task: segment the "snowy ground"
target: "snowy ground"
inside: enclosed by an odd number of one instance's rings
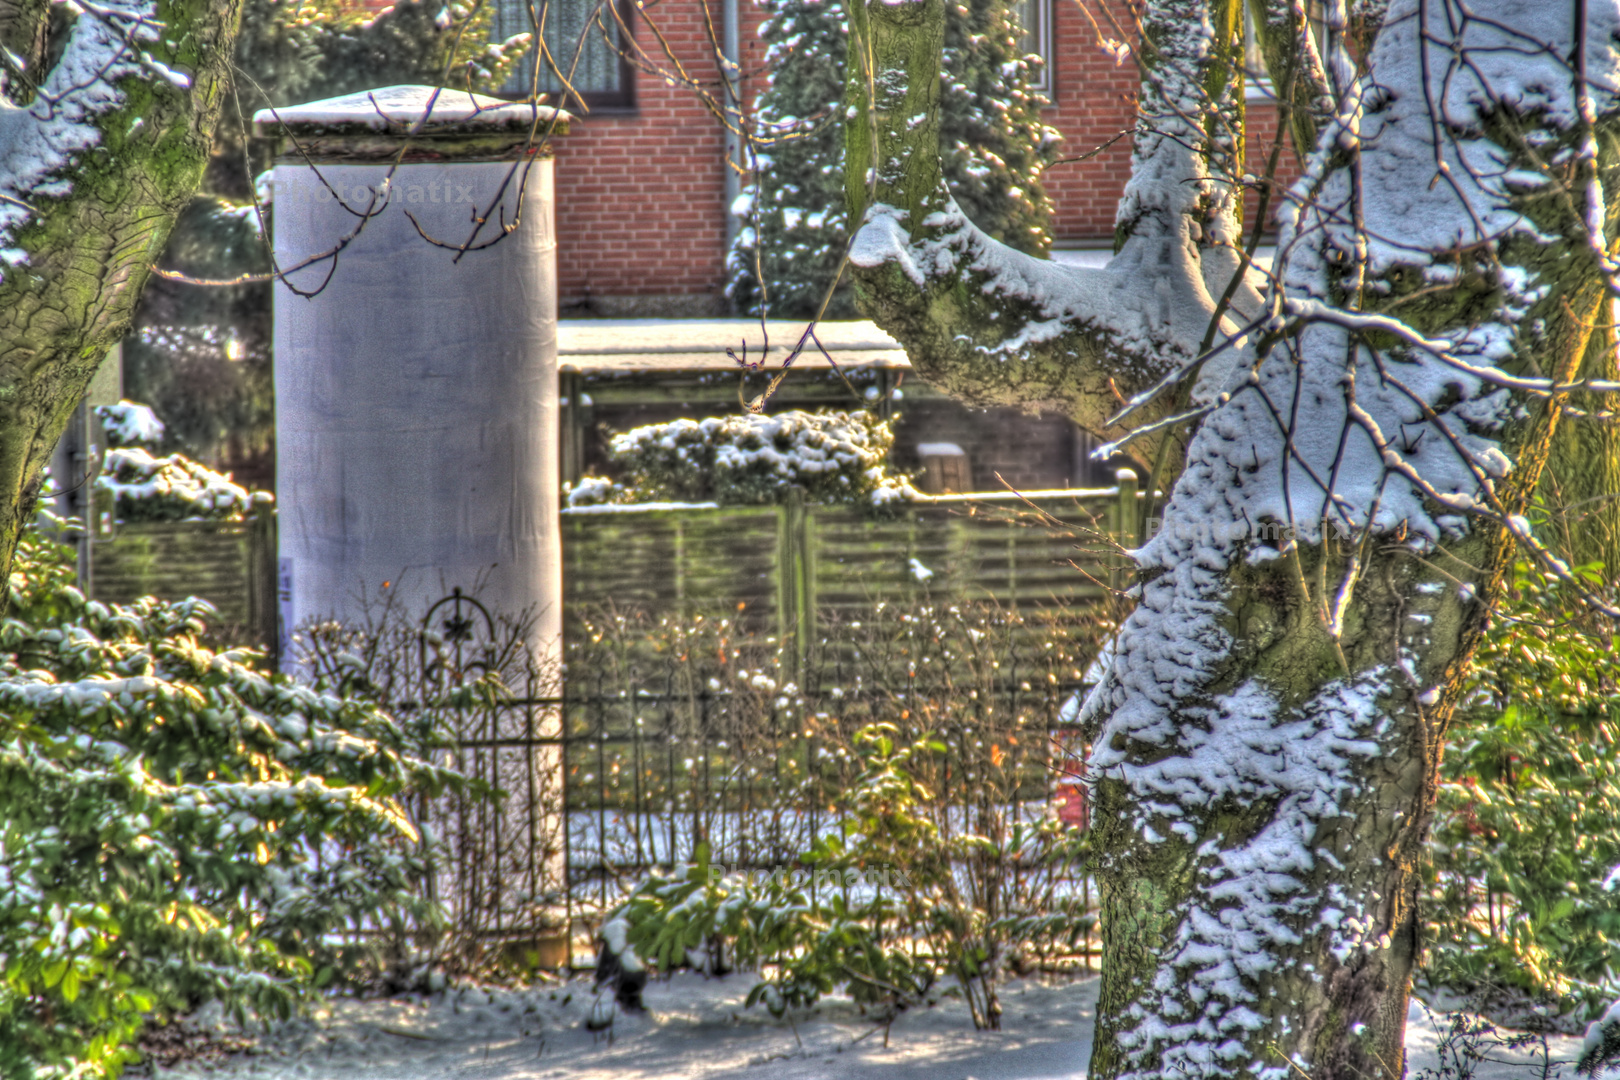
[[[787,1080],[1034,1080],[1083,1077],[1090,1051],[1098,981],[1015,980],[1003,990],[1003,1032],[973,1032],[964,1006],[952,1000],[900,1016],[886,1034],[843,999],[833,999],[790,1023],[742,1006],[751,981],[744,975],[714,981],[683,973],[647,988],[648,1015],[617,1017],[611,1035],[584,1030],[594,1000],[585,981],[515,991],[472,989],[423,998],[333,1002],[312,1021],[296,1021],[263,1036],[254,1050],[212,1067],[196,1064],[156,1071],[161,1080],[180,1078],[299,1080],[635,1080],[641,1078]],[[1415,1004],[1408,1036],[1412,1077],[1434,1067],[1443,1018],[1431,1018]],[[1541,1080],[1540,1064],[1527,1054],[1495,1050],[1475,1074],[1477,1080]],[[1554,1037],[1549,1045],[1567,1080],[1579,1039]]]

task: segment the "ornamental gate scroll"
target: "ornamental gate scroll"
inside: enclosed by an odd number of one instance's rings
[[[480,787],[504,792],[500,801],[451,793],[420,804],[419,819],[440,847],[437,871],[426,887],[446,907],[453,959],[466,969],[479,970],[498,960],[548,968],[567,964],[567,928],[569,924],[564,853],[561,716],[553,672],[549,679],[521,640],[521,628],[495,616],[483,602],[457,588],[428,608],[417,631],[423,708],[417,722],[438,727],[442,759]]]

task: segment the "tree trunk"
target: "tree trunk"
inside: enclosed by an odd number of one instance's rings
[[[159,0],[156,6],[136,0],[114,0],[78,17],[63,56],[28,108],[0,103],[0,242],[5,254],[0,264],[0,574],[8,576],[20,530],[31,520],[44,466],[102,358],[126,331],[147,272],[162,250],[175,217],[197,190],[209,153],[211,134],[228,88],[227,75],[240,9],[239,0]]]
[[[1241,278],[1236,191],[1242,187],[1241,79],[1233,74],[1235,6],[1213,0],[1149,0],[1139,52],[1143,74],[1132,178],[1119,212],[1119,254],[1105,270],[1068,270],[1012,256],[963,221],[929,167],[937,0],[853,2],[851,64],[848,175],[856,294],[929,379],[968,399],[1056,403],[1115,438],[1128,426],[1111,414],[1129,398],[1149,456],[1176,472],[1161,531],[1137,552],[1139,605],[1121,630],[1107,676],[1087,702],[1103,912],[1104,972],[1091,1077],[1399,1078],[1410,973],[1419,951],[1418,864],[1431,815],[1440,751],[1472,649],[1511,562],[1525,554],[1557,568],[1529,521],[1546,461],[1602,438],[1565,428],[1564,403],[1596,410],[1603,396],[1567,383],[1612,367],[1612,348],[1592,341],[1607,313],[1616,210],[1616,102],[1612,93],[1616,64],[1606,49],[1620,22],[1612,0],[1576,30],[1571,12],[1513,0],[1480,0],[1468,8],[1395,0],[1359,80],[1342,4],[1330,4],[1323,74],[1331,95],[1313,165],[1284,210],[1276,280]],[[1613,500],[1611,457],[1567,481]]]

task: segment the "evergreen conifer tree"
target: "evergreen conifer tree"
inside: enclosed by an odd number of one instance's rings
[[[762,0],[771,13],[761,30],[771,84],[758,98],[754,178],[732,211],[745,220],[730,256],[728,294],[738,309],[757,315],[764,304],[772,315],[808,317],[816,314],[842,260],[848,237],[842,170],[844,133],[841,109],[848,33],[842,6],[829,0]],[[941,152],[946,177],[958,202],[977,226],[993,237],[1029,254],[1044,255],[1049,247],[1050,204],[1040,174],[1055,149],[1059,134],[1039,121],[1042,96],[1033,86],[1039,60],[1020,53],[1020,29],[1007,0],[963,0],[948,8],[941,106]],[[846,282],[827,307],[827,318],[848,318],[857,314]]]

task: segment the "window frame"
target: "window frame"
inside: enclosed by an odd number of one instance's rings
[[[1053,44],[1054,0],[1015,0],[1015,6],[1020,9],[1026,7],[1035,13],[1035,27],[1025,26],[1023,18],[1019,19],[1022,34],[1020,55],[1039,55],[1043,61],[1038,78],[1031,81],[1031,87],[1050,98],[1054,95],[1055,75],[1055,51]]]

